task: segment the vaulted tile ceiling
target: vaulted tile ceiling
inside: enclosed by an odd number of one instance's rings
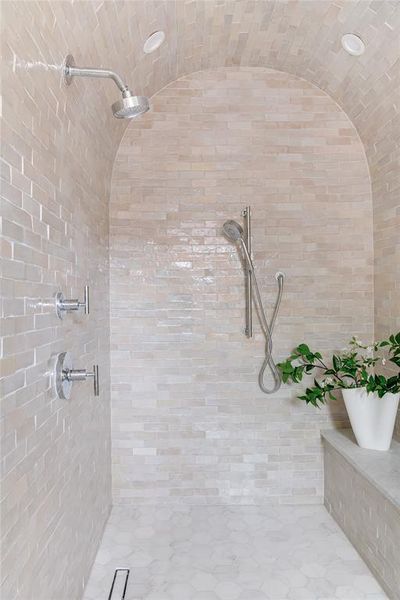
[[[214,67],[239,65],[276,68],[304,78],[323,89],[339,103],[355,124],[370,154],[382,128],[387,139],[393,140],[395,132],[399,132],[400,58],[400,0],[166,0],[76,1],[64,0],[41,3],[31,2],[15,3],[20,15],[12,20],[17,24],[29,20],[31,27],[42,27],[44,22],[54,21],[54,34],[65,39],[65,48],[73,53],[77,63],[115,68],[136,91],[150,96],[175,79],[191,72]],[[341,47],[341,36],[349,31],[360,35],[366,44],[366,53],[359,57],[350,56]],[[160,28],[166,32],[166,41],[154,54],[143,54],[143,44],[149,34]],[[45,62],[62,62],[63,56],[48,57],[45,32],[40,58]],[[24,60],[38,61],[38,49],[33,45],[33,57],[23,56]],[[113,90],[104,82],[104,93],[113,100]],[[125,124],[115,127],[111,135],[118,137]],[[15,44],[18,33],[17,27],[10,38]],[[17,54],[20,44],[16,43],[14,50]]]
[[[289,72],[306,79],[323,89],[341,105],[357,127],[366,145],[372,142],[376,134],[376,116],[379,108],[379,128],[398,116],[400,85],[400,3],[395,0],[178,0],[157,3],[136,1],[122,3],[128,23],[138,28],[135,38],[139,44],[131,59],[142,61],[144,69],[140,78],[148,94],[152,94],[169,80],[200,69],[233,65],[270,67]],[[148,34],[159,28],[166,30],[167,42],[155,55],[144,56],[141,45]],[[341,35],[352,32],[361,36],[366,45],[366,53],[359,57],[350,56],[341,47]]]

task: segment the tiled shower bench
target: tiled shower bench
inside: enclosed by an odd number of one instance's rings
[[[393,441],[389,452],[366,450],[357,446],[351,430],[328,430],[322,432],[324,451],[325,488],[324,492],[326,508],[335,519],[392,600],[400,600],[400,443]]]

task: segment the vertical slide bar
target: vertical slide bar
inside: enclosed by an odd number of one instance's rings
[[[245,290],[246,296],[246,310],[245,333],[246,337],[250,338],[253,334],[252,327],[252,282],[251,280],[252,274],[249,268],[246,268]],[[251,210],[250,206],[247,206],[242,213],[244,218],[245,244],[250,257],[251,255]]]

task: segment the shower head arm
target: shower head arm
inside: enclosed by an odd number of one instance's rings
[[[92,68],[75,66],[72,57],[68,56],[64,65],[64,79],[67,84],[71,83],[72,78],[76,76],[80,77],[103,78],[108,78],[112,79],[123,94],[127,92],[130,95],[129,89],[118,74],[109,69]]]
[[[109,69],[85,67],[77,67],[72,56],[68,55],[63,64],[62,71],[64,83],[68,86],[72,83],[73,77],[106,78],[112,79],[117,86],[121,93],[122,98],[112,104],[111,108],[114,116],[119,119],[131,119],[141,115],[149,110],[149,102],[147,97],[143,96],[134,95],[118,74]]]
[[[115,83],[122,93],[128,91],[128,87],[122,80],[114,71],[106,69],[91,68],[73,67],[66,67],[66,76],[72,77],[77,76],[83,77],[106,78],[111,78]]]

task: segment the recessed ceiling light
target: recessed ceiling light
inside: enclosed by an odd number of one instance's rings
[[[362,39],[354,34],[350,33],[342,36],[341,40],[342,46],[348,53],[355,56],[359,56],[364,53],[365,49],[365,45]]]
[[[150,54],[159,48],[165,39],[165,35],[164,31],[156,31],[150,35],[147,39],[144,44],[143,49],[146,54]]]

